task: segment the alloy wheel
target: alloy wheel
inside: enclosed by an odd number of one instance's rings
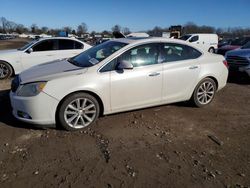
[[[215,88],[213,84],[209,81],[206,81],[202,83],[199,87],[197,93],[197,100],[198,100],[200,104],[205,105],[211,102],[211,100],[212,100],[215,93]]]
[[[75,129],[80,129],[85,127],[92,123],[94,121],[97,114],[97,110],[95,104],[90,100],[86,98],[77,98],[68,104],[66,108],[65,107],[64,116],[65,122],[71,127]]]

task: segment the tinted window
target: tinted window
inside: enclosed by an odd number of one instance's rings
[[[83,49],[83,47],[84,47],[82,43],[75,41],[75,49]]]
[[[142,45],[127,51],[119,57],[118,58],[118,62],[125,61],[129,61],[135,67],[150,65],[159,63],[158,62],[158,45],[156,44],[145,44],[147,45]]]
[[[188,41],[190,42],[194,42],[199,40],[199,37],[198,36],[194,36]]]
[[[178,39],[186,41],[187,40],[192,36],[190,35],[186,35],[182,36]]]
[[[59,40],[59,50],[63,50],[74,49],[74,41],[72,40]]]
[[[184,45],[180,44],[168,43],[169,44],[164,44],[163,47],[161,57],[162,61],[165,62],[179,61],[184,60],[193,59],[197,58],[201,56],[201,52],[189,46]]]
[[[38,43],[38,44],[33,47],[33,51],[44,51],[59,50],[57,49],[56,40],[45,40]]]

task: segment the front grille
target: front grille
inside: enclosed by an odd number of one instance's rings
[[[250,64],[250,62],[247,58],[238,56],[227,56],[227,61],[229,65],[232,65],[240,67],[242,66],[246,66]]]
[[[13,80],[11,84],[11,90],[12,92],[16,92],[19,86],[20,82],[19,76],[17,75]]]

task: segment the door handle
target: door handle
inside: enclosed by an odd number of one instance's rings
[[[47,55],[45,56],[54,56],[51,54]]]
[[[193,66],[189,67],[189,69],[197,69],[199,67],[197,66]]]
[[[153,77],[151,76],[157,76],[161,74],[158,72],[152,72],[154,73],[150,73],[149,76]]]

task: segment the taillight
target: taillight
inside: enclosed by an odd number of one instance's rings
[[[228,62],[225,60],[223,60],[223,63],[228,69],[229,65],[228,67]]]

